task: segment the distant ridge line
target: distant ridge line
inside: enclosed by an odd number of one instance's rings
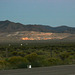
[[[39,25],[35,24],[33,25],[31,24],[27,25],[29,24],[26,25],[19,23],[12,22],[8,20],[4,20],[6,21],[0,21],[0,32],[10,32],[23,31],[32,31],[45,32],[58,33],[73,33],[71,34],[75,33],[75,27],[69,27],[65,25],[65,26],[52,27],[47,25],[48,26],[44,25]]]

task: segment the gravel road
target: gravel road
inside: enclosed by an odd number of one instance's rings
[[[63,66],[58,66],[48,67],[44,67],[34,68],[28,69],[24,69],[10,70],[0,70],[0,75],[75,75],[75,65],[63,65],[65,66],[61,65]]]

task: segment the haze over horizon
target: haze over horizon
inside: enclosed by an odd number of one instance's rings
[[[36,24],[49,25],[53,27],[64,25],[72,27],[75,27],[75,0],[0,0],[0,21],[9,20],[13,22],[18,22],[24,24]]]

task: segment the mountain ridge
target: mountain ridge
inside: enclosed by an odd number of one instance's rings
[[[56,27],[52,27],[47,25],[48,26],[44,25],[40,25],[34,24],[35,25],[30,24],[26,25],[19,23],[12,22],[8,20],[4,20],[6,21],[0,21],[0,32],[10,32],[23,31],[32,31],[45,32],[58,33],[75,33],[75,27],[61,26]]]

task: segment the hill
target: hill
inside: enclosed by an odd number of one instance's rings
[[[0,32],[10,32],[23,31],[32,31],[45,32],[59,33],[75,33],[75,28],[73,27],[64,26],[54,27],[43,25],[24,25],[20,23],[15,23],[8,20],[4,21],[0,21]]]
[[[10,40],[14,41],[29,40],[51,40],[56,39],[54,40],[59,39],[63,39],[67,40],[68,38],[68,40],[72,39],[75,40],[75,28],[73,27],[64,26],[54,27],[43,25],[24,25],[20,23],[15,23],[8,20],[4,21],[0,21],[0,42],[3,41],[12,41]]]

